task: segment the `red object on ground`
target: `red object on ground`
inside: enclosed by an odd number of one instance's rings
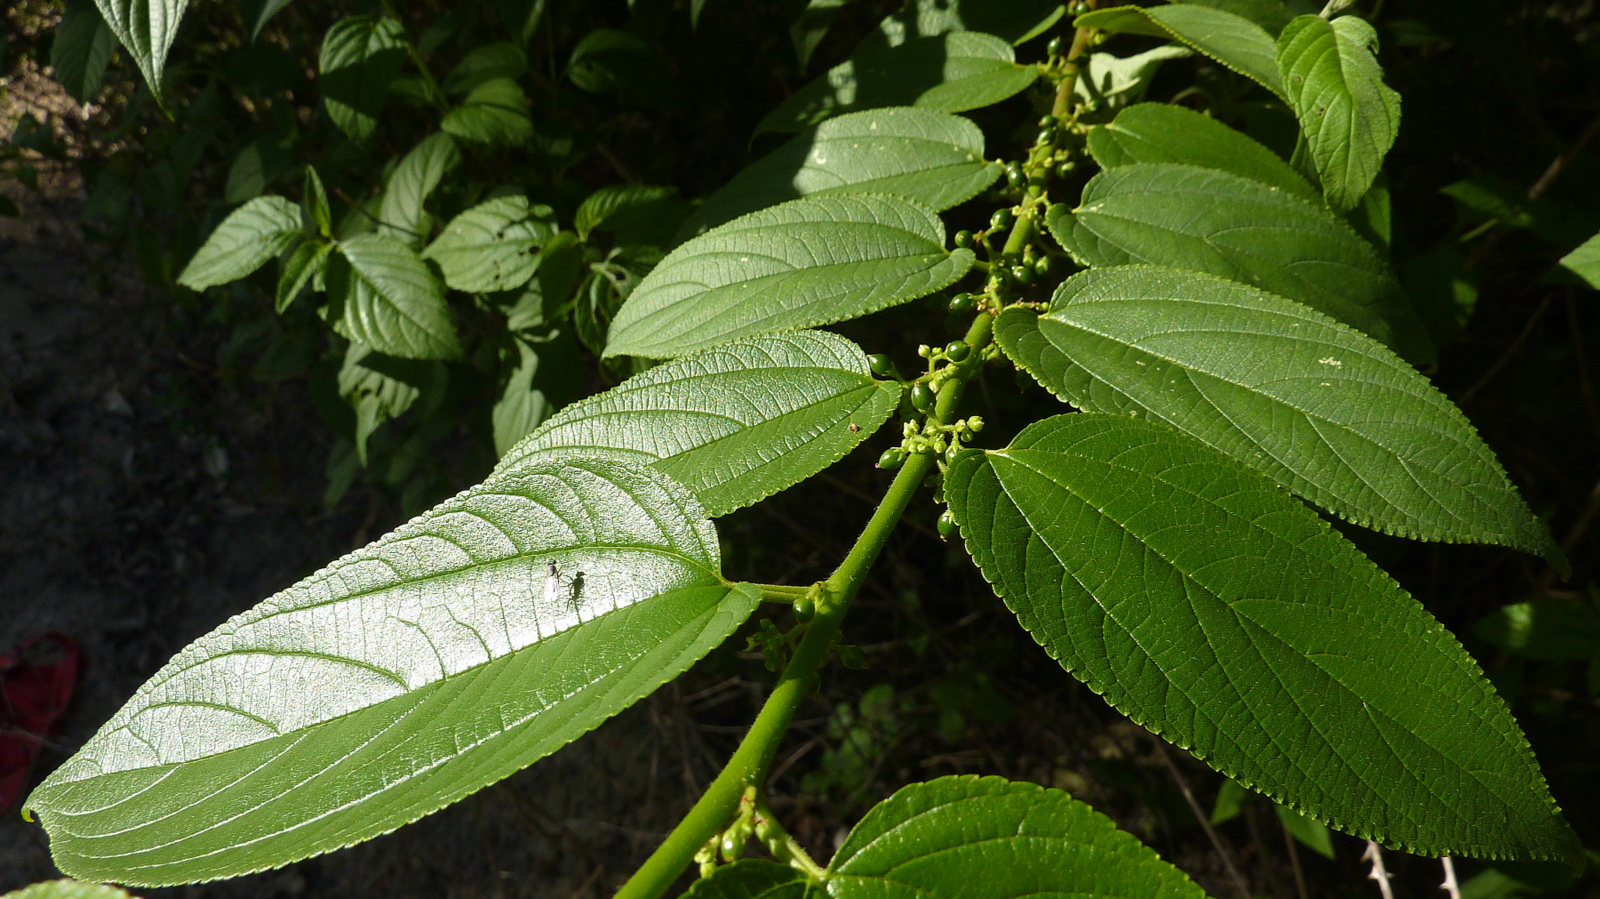
[[[13,653],[0,656],[0,813],[8,812],[18,799],[31,765],[68,705],[75,685],[80,655],[76,642],[62,634],[46,633],[29,638]]]

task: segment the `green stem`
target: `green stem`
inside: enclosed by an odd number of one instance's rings
[[[789,604],[805,597],[813,588],[806,586],[755,584],[762,591],[762,601]]]
[[[783,736],[808,691],[807,684],[824,663],[851,602],[921,484],[934,469],[935,456],[920,453],[906,460],[848,555],[823,585],[816,612],[791,660],[755,720],[726,766],[690,811],[616,894],[616,899],[656,899],[670,887],[705,843],[729,823],[747,786],[762,786]],[[981,353],[973,352],[958,367],[961,376],[948,379],[939,392],[932,420],[942,424],[956,407],[966,383],[981,366]],[[965,338],[978,351],[989,341],[991,316],[980,313]],[[1019,223],[1033,219],[1025,213],[1012,233],[1012,240],[1025,227]]]
[[[1059,82],[1051,113],[1058,119],[1064,119],[1069,115],[1074,104],[1074,91],[1080,68],[1076,61],[1089,49],[1095,29],[1080,27],[1075,32],[1074,39],[1066,59],[1067,65],[1065,77]],[[1092,10],[1098,5],[1096,0],[1089,0],[1088,7]]]

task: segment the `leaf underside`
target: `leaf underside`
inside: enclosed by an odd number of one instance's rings
[[[505,455],[495,473],[512,472],[548,453],[597,448],[632,454],[690,488],[713,518],[754,503],[830,466],[878,429],[896,407],[901,391],[898,384],[874,381],[861,350],[845,338],[825,332],[797,332],[735,341],[657,366],[603,393],[562,410]]]
[[[95,0],[105,22],[134,59],[158,103],[162,102],[163,95],[161,78],[168,52],[175,38],[187,5],[187,0]]]
[[[1126,715],[1246,785],[1333,827],[1417,854],[1560,860],[1581,857],[1581,848],[1554,805],[1524,737],[1493,688],[1449,632],[1325,522],[1257,473],[1163,424],[1081,412],[1036,422],[1001,452],[965,451],[951,464],[944,487],[970,552],[1025,628],[1068,670]]]
[[[43,782],[27,802],[50,833],[55,862],[76,877],[150,886],[209,880],[273,867],[383,834],[513,773],[591,729],[679,673],[727,637],[759,603],[759,592],[722,582],[716,534],[688,490],[625,459],[578,456],[543,461],[464,493],[230,621],[175,656],[82,750]]]
[[[1356,524],[1412,539],[1500,544],[1560,559],[1547,530],[1517,494],[1493,454],[1460,411],[1411,366],[1374,341],[1298,303],[1213,276],[1151,266],[1125,266],[1083,272],[1062,284],[1045,316],[1020,309],[1006,310],[995,324],[996,335],[1004,351],[1056,395],[1082,410],[1162,420],[1245,462],[1296,493]]]
[[[743,337],[801,329],[855,318],[930,294],[956,281],[975,259],[970,250],[944,251],[944,225],[933,210],[904,198],[875,194],[811,196],[746,215],[685,243],[668,255],[634,290],[611,324],[605,355],[669,358]]]

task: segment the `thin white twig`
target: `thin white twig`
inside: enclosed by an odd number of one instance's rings
[[[1368,839],[1366,850],[1362,856],[1362,860],[1371,862],[1372,867],[1367,878],[1376,881],[1383,899],[1395,899],[1389,881],[1390,877],[1384,865],[1380,849],[1374,841]]]
[[[1449,894],[1450,899],[1462,899],[1461,892],[1451,856],[1444,856],[1440,859],[1444,872],[1444,881],[1440,887]]]

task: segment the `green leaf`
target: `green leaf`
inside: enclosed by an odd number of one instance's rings
[[[1217,795],[1213,811],[1208,822],[1214,825],[1224,823],[1239,816],[1247,805],[1256,798],[1255,794],[1233,780],[1225,777]]]
[[[885,18],[861,43],[855,55],[895,47],[916,39],[958,32],[980,32],[997,36],[1014,45],[1019,45],[1038,36],[1055,24],[1065,13],[1065,5],[1054,0],[1007,0],[1001,3],[990,0],[910,0],[897,12]]]
[[[565,72],[574,85],[587,92],[600,95],[614,94],[632,102],[659,109],[677,106],[683,101],[681,91],[665,60],[655,47],[636,35],[616,29],[601,28],[587,34],[574,49]]]
[[[516,82],[506,78],[490,78],[474,88],[459,107],[449,112],[441,122],[442,130],[464,140],[492,147],[525,147],[533,140],[534,132],[528,112],[526,95]]]
[[[710,876],[696,880],[679,899],[807,899],[812,896],[819,899],[826,894],[822,887],[813,883],[803,874],[789,865],[761,859],[742,859],[733,863],[717,867]]]
[[[1579,276],[1592,287],[1600,289],[1600,234],[1596,234],[1560,260],[1560,265]]]
[[[794,93],[760,122],[755,132],[797,132],[827,118],[860,109],[897,106],[914,106],[955,113],[996,104],[1029,87],[1040,73],[1037,65],[1017,65],[1012,47],[996,36],[972,32],[956,32],[934,37],[919,38],[891,48],[859,53]]]
[[[332,216],[326,193],[319,175],[313,166],[308,165],[304,172],[302,201],[301,206],[303,227],[308,231],[313,231],[325,237],[331,237],[333,230]]]
[[[522,49],[514,43],[501,41],[485,44],[468,52],[444,80],[443,89],[450,94],[466,94],[484,82],[494,78],[506,78],[514,80],[521,78],[527,72],[527,59]]]
[[[825,36],[842,8],[855,0],[810,0],[791,24],[789,30],[792,45],[799,63],[798,70],[803,75],[808,69],[812,54]]]
[[[1393,348],[1414,363],[1432,361],[1433,348],[1397,280],[1377,253],[1331,211],[1271,186],[1224,171],[1188,165],[1142,163],[1105,170],[1087,183],[1077,211],[1054,206],[1046,216],[1052,233],[1079,262],[1089,267],[1149,263],[1211,273],[1294,299],[1361,330]]]
[[[637,184],[617,184],[604,187],[592,194],[579,206],[574,219],[574,229],[581,239],[587,239],[590,232],[596,229],[605,228],[609,219],[627,210],[660,202],[676,195],[678,188],[667,186],[657,186]]]
[[[308,283],[324,271],[332,245],[318,241],[304,241],[298,245],[284,260],[275,294],[275,309],[280,314],[284,313]]]
[[[827,894],[835,899],[918,896],[924,899],[1021,899],[1025,897],[1204,899],[1205,893],[1182,873],[1102,815],[1062,791],[998,778],[967,775],[908,785],[873,808],[852,830],[828,867]]]
[[[614,459],[574,457],[544,461],[467,491],[219,627],[175,656],[74,756],[52,774],[26,801],[50,834],[54,861],[74,876],[147,886],[209,880],[275,867],[388,832],[507,776],[575,739],[670,680],[725,639],[757,606],[760,591],[722,581],[717,535],[689,491],[657,473]]]
[[[1478,621],[1473,630],[1474,634],[1499,649],[1533,660],[1566,662],[1587,661],[1600,655],[1600,612],[1583,600],[1545,599],[1505,606]]]
[[[452,220],[421,255],[438,263],[449,287],[468,292],[484,292],[516,289],[532,278],[540,262],[539,249],[557,233],[553,210],[547,206],[530,204],[523,196],[506,196],[487,201],[465,211]]]
[[[510,305],[506,312],[508,330],[515,331],[546,328],[562,320],[575,305],[574,291],[579,285],[585,266],[582,248],[572,231],[562,231],[547,242],[541,252],[541,261],[533,279],[514,297],[506,297]]]
[[[540,335],[517,334],[510,338],[513,346],[502,352],[503,383],[493,406],[491,417],[496,454],[502,456],[578,393],[581,368],[576,342],[569,331],[550,330]]]
[[[230,167],[224,189],[223,200],[229,204],[241,204],[261,195],[271,183],[290,168],[294,161],[294,153],[289,141],[276,137],[266,137],[246,145]]]
[[[403,157],[387,180],[379,211],[380,233],[386,233],[419,248],[430,230],[425,209],[425,201],[446,175],[461,164],[461,155],[453,138],[448,133],[436,133],[421,141]]]
[[[1280,804],[1275,804],[1276,811],[1283,828],[1296,840],[1321,855],[1329,859],[1335,859],[1335,852],[1330,831],[1327,826]]]
[[[395,237],[370,232],[340,243],[325,272],[330,302],[328,319],[342,336],[387,354],[412,359],[446,359],[459,357],[460,347],[441,287],[416,253]]]
[[[565,408],[503,457],[496,471],[514,471],[546,454],[598,448],[629,454],[689,487],[714,518],[747,506],[799,482],[832,465],[879,428],[898,404],[901,390],[897,383],[874,381],[862,350],[845,338],[825,332],[803,331],[732,342],[651,368],[604,393]]]
[[[61,879],[51,881],[36,883],[16,891],[6,893],[1,899],[133,899],[127,891],[105,884],[89,883],[68,879]]]
[[[1293,12],[1281,0],[1174,0],[1178,2],[1209,7],[1227,12],[1253,22],[1261,27],[1271,36],[1277,36],[1293,18]]]
[[[933,210],[903,198],[863,194],[804,198],[746,215],[685,243],[668,255],[632,293],[612,324],[605,355],[667,358],[741,337],[800,329],[855,318],[938,291],[963,275],[975,259],[969,250],[944,251],[944,225]]]
[[[1410,365],[1371,339],[1296,302],[1215,276],[1152,266],[1126,266],[1083,272],[1060,285],[1045,316],[1021,309],[1006,310],[996,322],[996,335],[1005,353],[1056,395],[1079,409],[1163,421],[1242,461],[1315,504],[1361,526],[1419,540],[1501,544],[1563,562],[1544,525],[1523,502],[1494,455],[1461,412]]]
[[[1132,33],[1179,41],[1230,69],[1255,81],[1281,97],[1286,96],[1277,63],[1277,48],[1272,36],[1257,23],[1227,10],[1199,4],[1178,3],[1147,8],[1124,6],[1094,11],[1078,17],[1074,24],[1113,33]]]
[[[288,5],[291,0],[244,0],[240,4],[240,15],[245,25],[249,27],[251,40],[257,40],[262,30],[269,21],[279,12]]]
[[[1494,689],[1448,631],[1324,521],[1260,474],[1164,424],[1082,412],[1028,426],[1005,451],[963,451],[946,472],[945,491],[971,554],[1026,629],[1068,670],[1126,715],[1238,781],[1331,826],[1417,854],[1563,860],[1580,859],[1582,848],[1554,805],[1524,737]]]
[[[367,463],[367,440],[378,426],[405,413],[426,390],[442,391],[445,372],[442,363],[390,357],[353,342],[347,349],[337,381],[339,394],[355,412],[355,431],[353,437],[358,458],[364,467]]]
[[[1340,211],[1355,207],[1381,171],[1383,160],[1397,136],[1400,119],[1400,96],[1383,83],[1383,72],[1375,56],[1377,36],[1371,25],[1358,17],[1344,16],[1329,22],[1313,14],[1296,17],[1284,30],[1277,42],[1277,60],[1286,90],[1286,98],[1298,118],[1329,205]]]
[[[105,72],[117,45],[117,39],[92,0],[68,0],[51,46],[50,61],[53,76],[78,103],[88,103],[98,94]]]
[[[138,66],[158,104],[164,104],[161,78],[169,49],[174,41],[187,5],[187,0],[94,0],[105,22]]]
[[[746,168],[704,202],[682,227],[680,234],[684,239],[743,215],[787,200],[825,194],[874,192],[900,195],[941,211],[967,201],[994,182],[1004,170],[1000,163],[985,161],[984,133],[969,120],[935,110],[906,107],[894,107],[847,114],[826,121],[794,137],[766,157]]]
[[[329,116],[338,127],[357,143],[365,142],[376,126],[378,114],[391,84],[405,62],[407,41],[403,27],[391,18],[374,16],[351,16],[336,22],[325,35],[319,59],[319,84]]]
[[[297,206],[285,198],[277,196],[263,196],[252,200],[232,212],[217,228],[195,254],[178,278],[178,283],[197,291],[243,278],[286,249],[301,233],[301,215]]]
[[[1192,53],[1187,48],[1175,45],[1163,45],[1129,57],[1121,58],[1105,53],[1092,53],[1084,61],[1074,87],[1075,96],[1084,104],[1094,103],[1094,112],[1109,112],[1118,110],[1142,100],[1161,63],[1173,59],[1189,57]]]
[[[1313,202],[1319,202],[1321,194],[1281,158],[1255,140],[1209,117],[1177,105],[1142,103],[1123,110],[1111,123],[1089,130],[1087,147],[1097,163],[1107,169],[1142,163],[1177,163],[1221,170],[1268,185]]]

